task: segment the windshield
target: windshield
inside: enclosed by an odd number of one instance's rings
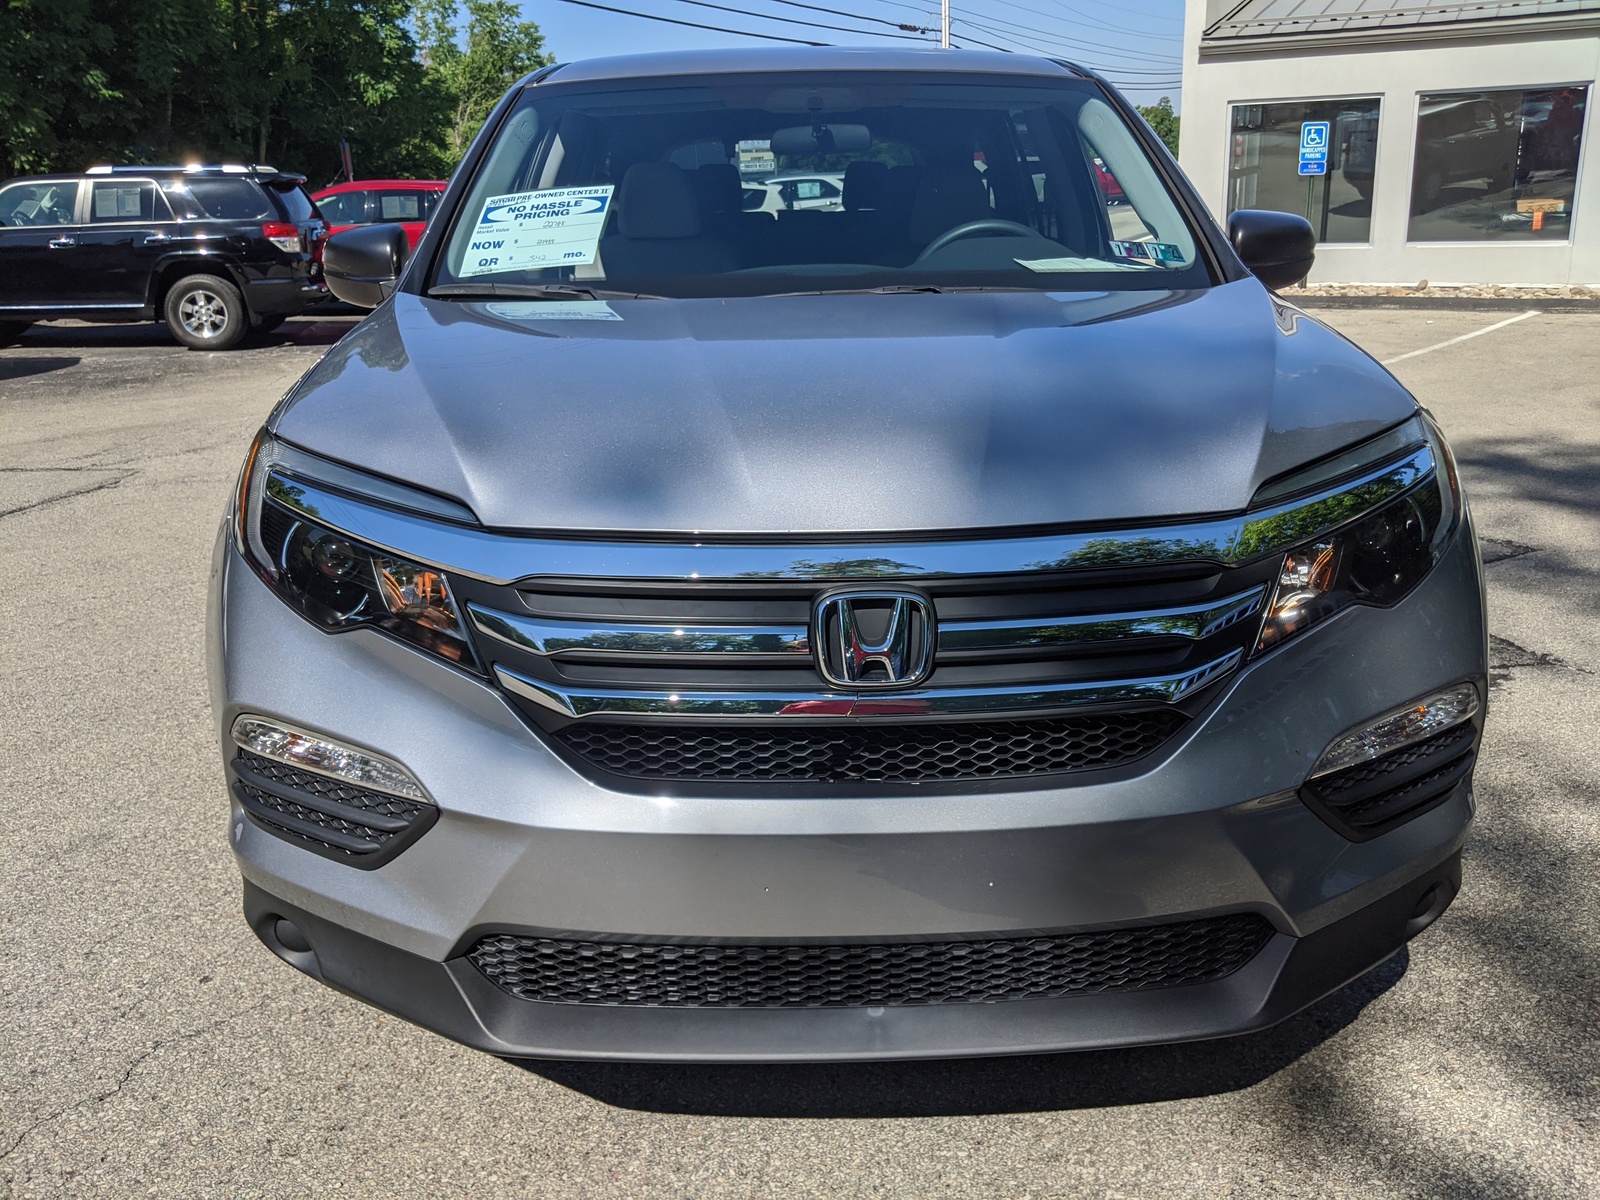
[[[1131,130],[1089,81],[899,73],[815,73],[707,76],[664,85],[660,81],[527,89],[497,135],[458,214],[431,284],[433,295],[620,293],[686,297],[909,288],[1135,289],[1203,286],[1210,282],[1188,223]]]

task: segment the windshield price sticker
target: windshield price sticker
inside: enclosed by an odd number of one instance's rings
[[[1112,253],[1121,258],[1137,261],[1148,262],[1159,266],[1180,265],[1184,262],[1183,252],[1177,245],[1152,241],[1112,241],[1108,243]]]
[[[473,233],[458,277],[563,266],[589,265],[595,261],[598,243],[608,217],[614,184],[527,192],[487,198]]]

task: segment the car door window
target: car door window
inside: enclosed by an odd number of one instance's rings
[[[248,179],[192,179],[187,186],[187,190],[194,203],[205,216],[218,220],[267,221],[279,219],[280,213],[267,197],[263,188]]]
[[[377,220],[383,222],[413,222],[425,220],[425,215],[422,194],[415,192],[387,192],[377,194],[378,207]]]
[[[76,180],[13,184],[0,191],[0,225],[18,227],[57,226],[75,224],[74,213],[78,186]]]
[[[339,192],[323,198],[316,203],[325,220],[335,225],[349,225],[365,223],[366,192]]]
[[[95,182],[92,186],[90,220],[92,224],[121,223],[145,223],[155,221],[170,221],[172,216],[153,181],[121,181]]]
[[[317,211],[309,195],[300,186],[271,183],[265,189],[281,211],[281,215],[284,220],[297,224],[302,224],[316,217]]]

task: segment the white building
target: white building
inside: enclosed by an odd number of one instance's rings
[[[1187,0],[1180,160],[1219,219],[1235,208],[1267,208],[1302,213],[1317,227],[1319,245],[1313,283],[1600,285],[1600,133],[1587,118],[1600,64],[1600,0]],[[1327,149],[1318,161],[1315,145],[1319,123],[1327,122]]]

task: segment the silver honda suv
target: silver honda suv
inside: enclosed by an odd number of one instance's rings
[[[1379,964],[1440,915],[1457,893],[1487,690],[1481,562],[1450,451],[1431,417],[1377,363],[1273,292],[1307,274],[1314,238],[1299,217],[1243,210],[1218,229],[1151,131],[1092,71],[1017,54],[851,48],[660,54],[544,68],[513,87],[484,126],[413,256],[397,226],[355,229],[328,242],[325,272],[340,298],[376,309],[289,392],[252,445],[217,544],[210,613],[212,691],[248,923],[271,952],[314,978],[472,1046],[507,1056],[679,1060],[824,1060],[1001,1054],[1217,1037],[1275,1023]],[[775,173],[839,177],[838,209],[744,208],[745,184]]]

